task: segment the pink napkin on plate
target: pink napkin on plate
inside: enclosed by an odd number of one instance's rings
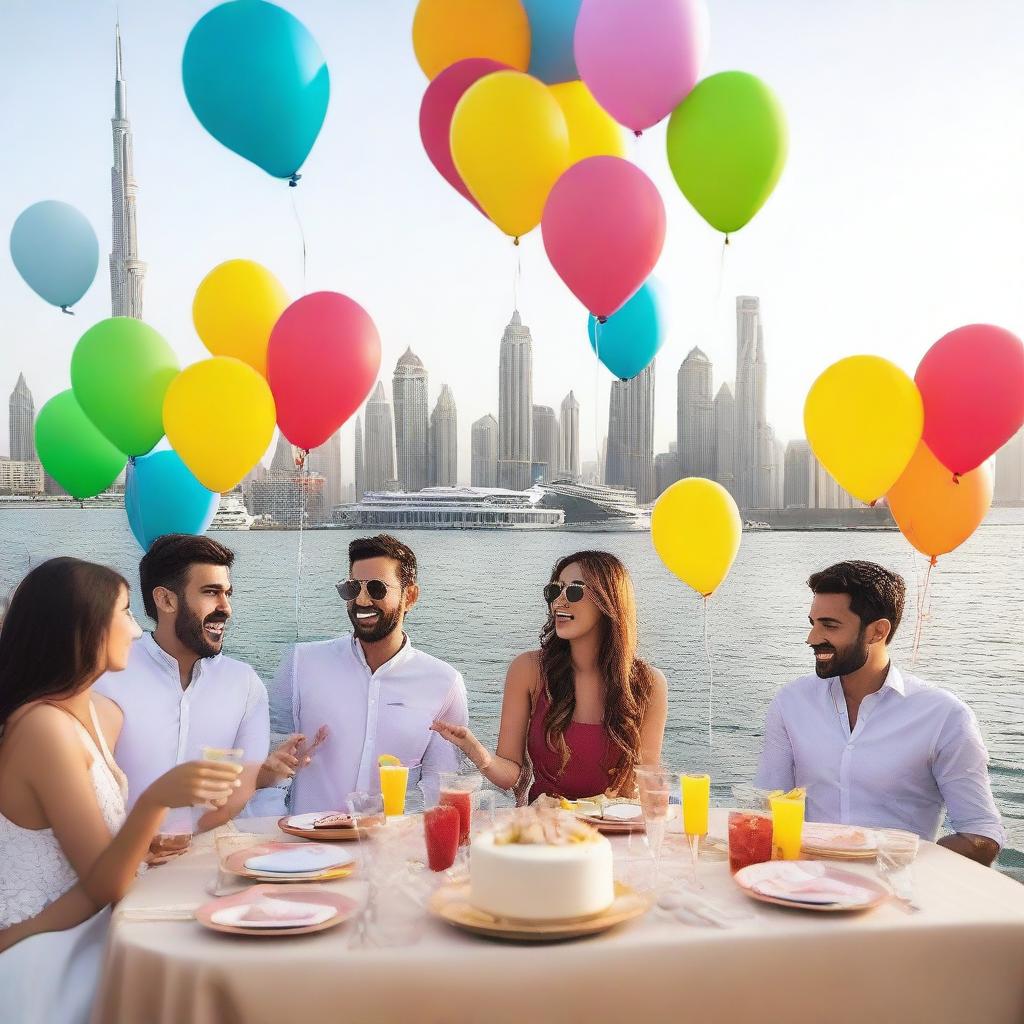
[[[763,865],[750,882],[751,888],[763,895],[802,902],[855,904],[868,902],[876,896],[868,889],[850,884],[830,876],[826,864],[774,861]]]

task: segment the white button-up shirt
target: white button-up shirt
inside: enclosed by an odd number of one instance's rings
[[[802,677],[781,688],[768,709],[757,785],[767,789],[806,787],[806,818],[811,821],[906,829],[930,841],[938,837],[945,805],[953,831],[988,837],[1003,846],[1006,836],[992,794],[987,768],[988,755],[973,713],[956,695],[890,666],[883,687],[862,700],[852,732],[840,678]]]
[[[124,713],[124,723],[114,750],[115,759],[129,779],[129,808],[152,782],[179,763],[200,758],[203,746],[243,749],[245,763],[263,763],[269,748],[269,716],[267,690],[251,666],[223,655],[197,660],[189,685],[182,689],[178,662],[159,646],[149,632],[133,643],[126,670],[104,674],[96,684],[96,690],[118,704]]]
[[[378,756],[389,753],[411,768],[409,786],[413,793],[421,772],[456,771],[461,761],[461,752],[428,727],[436,719],[467,726],[469,708],[462,674],[446,663],[414,648],[407,636],[399,652],[375,672],[370,671],[360,642],[350,634],[333,640],[300,644],[285,656],[273,686],[275,721],[311,740],[320,726],[327,725],[329,737],[313,756],[312,763],[298,772],[291,786],[291,807],[296,814],[322,810],[346,810],[347,796],[354,791],[379,792]]]

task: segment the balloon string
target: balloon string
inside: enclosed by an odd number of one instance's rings
[[[307,287],[307,248],[306,237],[301,217],[299,213],[294,189],[290,189],[291,208],[298,230],[301,243],[302,259],[302,292],[306,295]]]
[[[709,750],[713,748],[713,718],[712,714],[713,702],[713,690],[714,680],[709,635],[709,598],[705,595],[702,599],[703,605],[703,622],[705,651],[708,667],[709,680],[708,697],[708,742]]]
[[[513,276],[513,306],[514,310],[518,310],[519,300],[519,295],[522,278],[522,266],[521,249],[515,249],[515,256],[516,261]]]
[[[923,583],[919,585],[917,593],[917,612],[911,662],[912,668],[916,665],[918,658],[920,645],[923,638],[923,627],[925,619],[929,616],[930,592],[930,586],[932,570],[936,563],[936,559],[932,556],[929,560]]]
[[[602,324],[600,319],[595,318],[595,335],[594,346],[595,352],[594,371],[595,375],[594,392],[594,422],[595,454],[598,470],[598,482],[602,484],[606,483],[606,459],[603,465],[601,455],[600,432],[599,381],[600,375],[600,337]]]
[[[303,561],[304,524],[306,516],[306,487],[303,478],[305,474],[304,468],[300,463],[296,476],[300,491],[299,530],[296,565],[294,602],[295,634],[296,644],[299,639],[301,584]]]

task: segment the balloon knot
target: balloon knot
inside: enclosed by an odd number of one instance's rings
[[[956,486],[960,484],[960,473],[954,473],[953,478],[953,482]]]
[[[876,506],[878,499],[873,500],[869,502],[869,507],[872,508],[876,507]]]
[[[599,324],[603,325],[607,323],[607,316],[600,316],[596,318]]]
[[[515,236],[514,239],[514,246],[519,246],[520,242],[519,236]]]
[[[61,305],[60,308],[61,312],[67,315],[75,315],[73,310],[69,309],[67,305]]]
[[[301,179],[302,175],[295,171],[288,179],[289,187],[297,187],[298,181]]]
[[[730,245],[730,237],[728,233],[726,233],[724,241],[724,245],[726,246]]]
[[[636,138],[640,138],[642,135],[642,130],[638,129],[636,129],[633,133]]]
[[[136,455],[132,455],[128,457],[128,464],[134,467],[136,464]]]
[[[937,556],[931,556],[930,561],[930,565],[933,567],[937,565]]]

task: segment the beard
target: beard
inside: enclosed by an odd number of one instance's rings
[[[202,619],[183,603],[175,620],[174,628],[177,639],[189,650],[201,658],[213,657],[220,654],[224,640],[214,643],[206,634],[204,628],[205,623],[226,622],[229,617],[222,612],[214,612]]]
[[[864,641],[865,630],[861,630],[853,643],[844,648],[838,649],[829,644],[815,645],[812,649],[816,655],[820,653],[832,653],[834,657],[824,662],[815,660],[815,670],[819,678],[830,678],[849,675],[861,669],[868,659],[869,653],[868,645]]]
[[[359,621],[356,616],[357,610],[369,610],[365,606],[361,608],[353,602],[348,606],[347,613],[356,635],[360,640],[370,643],[378,642],[386,638],[399,627],[404,607],[404,598],[397,608],[389,611],[373,605],[378,614],[378,620],[371,625]]]

